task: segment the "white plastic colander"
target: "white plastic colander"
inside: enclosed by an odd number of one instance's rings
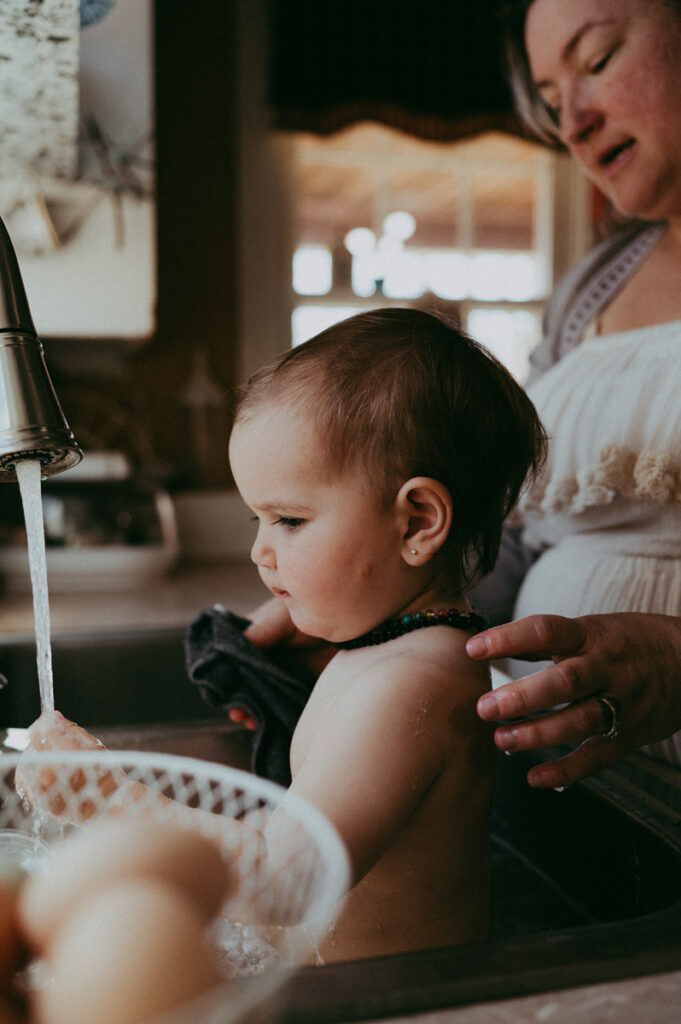
[[[245,772],[211,762],[164,754],[100,749],[83,751],[0,754],[0,858],[14,857],[28,871],[35,869],[47,850],[66,835],[124,804],[124,815],[143,815],[146,819],[171,821],[221,838],[222,853],[237,877],[237,885],[210,932],[226,976],[225,986],[163,1018],[163,1024],[230,1024],[249,1015],[275,992],[298,963],[313,960],[316,946],[336,917],[350,878],[346,851],[334,828],[319,811],[279,786]],[[276,810],[278,822],[285,821],[285,840],[274,857],[263,857],[262,833]],[[277,927],[277,949],[258,936],[256,929],[239,921],[294,921],[297,925]],[[15,771],[19,765],[31,792],[40,790],[40,808],[33,807],[15,788]],[[234,819],[247,827],[225,837],[224,818]],[[124,798],[129,786],[134,788],[134,801]],[[147,788],[141,794],[137,782]]]

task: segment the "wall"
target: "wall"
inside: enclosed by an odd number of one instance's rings
[[[192,477],[193,465],[184,440],[183,409],[179,398],[191,373],[195,349],[204,349],[216,385],[225,393],[235,384],[236,346],[239,329],[237,266],[238,140],[235,5],[217,0],[203,0],[199,6],[182,0],[158,0],[154,12],[154,76],[157,171],[156,253],[157,279],[156,328],[150,340],[141,346],[118,339],[44,339],[51,372],[68,421],[77,437],[127,450],[134,460],[172,486],[200,486],[203,482]],[[212,485],[229,483],[226,459],[218,457]],[[216,442],[216,452],[226,445],[226,427]]]
[[[92,409],[101,395],[103,410],[119,403],[128,426],[112,440],[175,489],[230,487],[226,453],[228,413],[215,417],[213,470],[202,472],[187,445],[187,411],[181,401],[199,349],[204,352],[213,381],[224,394],[288,342],[290,307],[290,242],[284,146],[271,140],[265,102],[265,80],[267,59],[266,0],[203,0],[198,6],[182,0],[157,0],[155,7],[155,73],[157,181],[157,267],[158,289],[155,334],[144,346],[62,339],[46,344],[50,368],[73,433],[91,434]]]

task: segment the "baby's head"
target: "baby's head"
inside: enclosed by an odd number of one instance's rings
[[[306,343],[284,353],[255,374],[239,391],[235,422],[241,423],[272,406],[288,406],[313,422],[330,476],[340,476],[348,470],[360,470],[378,501],[388,507],[406,481],[419,476],[440,481],[451,497],[452,525],[441,553],[451,577],[462,589],[492,569],[498,552],[503,521],[513,506],[527,476],[536,473],[544,457],[545,437],[534,407],[522,389],[496,359],[444,317],[406,308],[386,308],[354,316],[330,327]]]

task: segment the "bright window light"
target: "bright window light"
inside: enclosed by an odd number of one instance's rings
[[[414,233],[416,229],[416,221],[414,217],[411,213],[403,211],[396,211],[387,215],[383,221],[382,228],[384,235],[398,240],[403,242],[410,238]]]
[[[460,300],[466,298],[470,293],[470,263],[468,257],[462,253],[443,251],[434,251],[424,256],[424,269],[429,288],[436,295],[441,298],[451,300]]]
[[[467,318],[467,332],[487,348],[502,362],[518,381],[524,382],[527,377],[530,354],[541,338],[541,314],[526,310],[486,309],[472,309]]]
[[[519,253],[478,252],[471,255],[471,273],[470,294],[475,298],[491,301],[525,301],[542,295],[541,281],[536,259],[532,255]]]
[[[331,253],[328,248],[319,246],[302,246],[296,250],[293,259],[293,288],[296,293],[302,295],[324,295],[330,292],[332,285],[333,262]]]
[[[349,252],[353,255],[357,256],[361,254],[373,251],[376,246],[376,237],[374,233],[371,229],[364,227],[358,227],[348,232],[344,239],[344,243]]]
[[[383,279],[383,262],[381,256],[373,250],[354,255],[352,262],[352,269],[351,276],[353,293],[362,297],[371,297],[376,293],[376,281]]]
[[[424,273],[425,267],[422,257],[416,253],[412,254],[404,251],[383,254],[383,293],[387,298],[402,299],[417,298],[423,295],[426,289],[426,281]]]
[[[384,294],[391,298],[418,298],[428,290],[439,297],[454,301],[470,297],[487,301],[525,302],[542,296],[546,289],[545,275],[539,260],[529,253],[478,252],[466,253],[449,249],[404,248],[400,239],[385,234],[374,247],[362,248],[362,243],[353,241],[352,288],[356,295],[367,298],[375,295],[379,281]]]
[[[292,313],[292,341],[293,347],[313,337],[321,331],[343,319],[347,318],[361,312],[362,307],[342,306],[322,306],[307,305],[297,307]]]

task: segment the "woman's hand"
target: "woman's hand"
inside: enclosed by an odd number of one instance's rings
[[[293,623],[285,604],[281,599],[273,597],[246,617],[251,620],[250,624],[244,631],[244,636],[257,647],[264,648],[285,645],[307,669],[318,675],[328,663],[335,651],[328,643],[300,632]],[[250,730],[257,730],[257,723],[242,709],[234,709],[229,712],[230,719],[234,722],[243,724]]]
[[[637,748],[668,737],[681,728],[681,619],[671,616],[631,613],[615,613],[570,619],[553,615],[535,615],[485,631],[468,640],[467,651],[472,658],[483,660],[511,657],[533,660],[554,659],[553,666],[484,694],[478,702],[478,714],[486,721],[507,721],[495,731],[496,746],[507,752],[541,749],[566,743],[579,743],[579,747],[557,760],[533,767],[528,774],[528,782],[534,787],[564,787],[601,770]],[[617,726],[617,735],[607,739],[608,726]],[[543,717],[523,720],[542,711]],[[551,707],[568,704],[552,712]]]

